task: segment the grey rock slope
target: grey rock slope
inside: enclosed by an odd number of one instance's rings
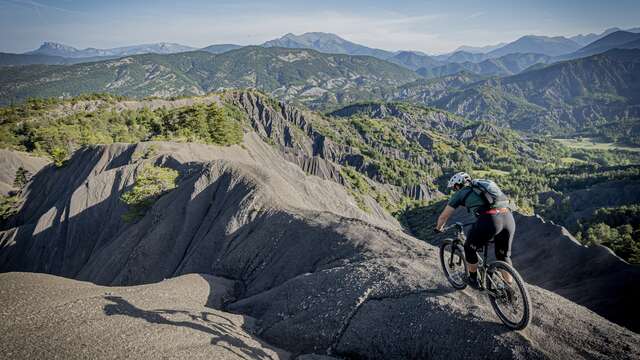
[[[7,195],[10,191],[17,190],[14,186],[16,171],[21,167],[26,170],[32,175],[36,174],[41,169],[51,161],[44,158],[36,157],[26,153],[0,149],[0,164],[2,167],[2,171],[0,171],[0,195]]]
[[[251,333],[256,321],[249,317],[216,310],[222,301],[233,294],[233,281],[206,275],[187,275],[155,284],[129,287],[105,287],[43,274],[21,273],[0,274],[0,301],[3,305],[0,324],[0,347],[7,359],[43,359],[47,358],[86,359],[124,358],[145,359],[159,358],[168,359],[288,359],[289,353],[270,346],[259,340]]]
[[[297,165],[283,160],[280,152],[249,132],[242,147],[222,148],[195,144],[151,143],[96,146],[77,152],[65,168],[45,167],[23,193],[27,200],[17,216],[2,224],[0,239],[0,270],[5,271],[29,271],[44,272],[106,285],[133,285],[153,282],[190,273],[205,273],[234,280],[234,297],[223,302],[222,309],[256,318],[255,333],[271,344],[297,353],[316,352],[350,357],[391,358],[490,356],[524,358],[637,358],[640,354],[640,336],[548,291],[532,286],[531,290],[536,314],[530,327],[521,333],[509,332],[499,324],[486,299],[471,291],[453,292],[439,270],[436,248],[404,234],[396,221],[370,201],[374,212],[362,212],[345,189],[336,182],[305,174]],[[138,223],[124,223],[120,217],[126,210],[118,196],[133,183],[134,175],[146,161],[170,167],[181,172],[177,188],[161,197]],[[155,155],[145,159],[138,156],[154,145]],[[33,338],[38,335],[31,330],[25,336]]]
[[[518,231],[513,253],[514,263],[528,283],[550,290],[603,316],[610,320],[636,331],[640,331],[640,313],[634,310],[640,300],[640,290],[636,287],[640,277],[640,267],[631,265],[619,258],[610,250],[603,246],[586,247],[579,243],[571,234],[561,227],[545,221],[538,217],[521,216],[516,218]]]

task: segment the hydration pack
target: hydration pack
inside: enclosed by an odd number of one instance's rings
[[[471,189],[475,192],[482,197],[485,201],[489,208],[496,207],[499,203],[508,204],[508,198],[501,190],[495,182],[491,180],[481,179],[475,179],[471,181]]]

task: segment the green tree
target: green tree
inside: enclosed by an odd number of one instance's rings
[[[176,180],[179,174],[176,170],[147,164],[145,164],[137,175],[133,187],[121,196],[122,201],[129,206],[129,211],[123,215],[123,219],[128,222],[137,220],[143,216],[156,200],[160,196],[176,187]]]
[[[13,185],[15,188],[20,189],[24,188],[31,176],[30,172],[22,167],[19,167],[16,171],[14,180]]]
[[[209,124],[210,138],[212,143],[219,145],[230,145],[242,142],[243,131],[241,125],[227,114],[225,109],[219,107],[212,103],[207,110],[207,117]]]

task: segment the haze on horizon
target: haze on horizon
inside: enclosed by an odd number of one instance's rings
[[[598,33],[610,27],[628,28],[638,26],[637,16],[640,12],[640,2],[627,0],[612,3],[592,0],[580,1],[524,1],[514,4],[509,1],[492,0],[481,3],[476,1],[429,1],[407,0],[400,3],[384,0],[366,1],[362,0],[348,1],[327,0],[322,3],[307,1],[280,0],[267,2],[251,1],[221,1],[189,0],[178,3],[165,0],[149,1],[45,0],[0,0],[0,51],[19,53],[35,49],[44,41],[54,41],[80,48],[106,48],[156,42],[174,42],[199,48],[220,43],[234,43],[242,45],[259,44],[291,32],[297,34],[315,31],[334,33],[351,41],[386,50],[418,50],[433,54],[451,51],[463,45],[480,46],[512,41],[524,35],[571,36],[579,34]]]

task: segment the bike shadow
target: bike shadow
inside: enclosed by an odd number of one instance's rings
[[[187,328],[197,331],[212,335],[211,341],[211,345],[219,346],[241,357],[274,359],[272,356],[260,348],[248,344],[245,340],[251,339],[257,342],[258,340],[250,337],[242,333],[240,326],[236,325],[231,319],[216,313],[203,311],[199,312],[193,311],[170,309],[164,309],[146,310],[139,308],[120,296],[106,295],[103,298],[111,303],[104,305],[103,311],[108,316],[121,315],[141,319],[151,324],[168,325]],[[188,321],[179,321],[168,319],[169,315],[183,315],[191,319]]]

